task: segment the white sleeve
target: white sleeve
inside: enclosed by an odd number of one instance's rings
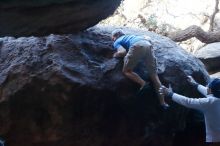
[[[198,109],[199,110],[204,111],[204,110],[209,103],[209,99],[207,98],[197,98],[199,99],[194,98],[190,98],[174,93],[172,97],[172,100],[186,107],[194,109]]]
[[[198,85],[197,90],[202,94],[205,96],[207,96],[208,92],[207,94],[207,90],[208,88],[202,85]]]

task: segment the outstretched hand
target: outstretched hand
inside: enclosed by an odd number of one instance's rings
[[[161,86],[159,89],[159,94],[160,94],[166,97],[171,98],[172,98],[173,92],[171,87],[167,88],[165,86]]]
[[[187,76],[187,80],[191,85],[196,86],[199,84],[196,82],[192,76]]]

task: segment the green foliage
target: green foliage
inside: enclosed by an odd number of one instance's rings
[[[158,23],[156,14],[151,14],[148,18],[145,25],[148,29],[152,30],[156,30],[158,26]]]
[[[143,25],[150,31],[153,31],[159,34],[166,35],[167,35],[170,30],[171,30],[171,26],[169,24],[165,23],[159,23],[158,18],[155,13],[153,14],[152,14],[146,19],[148,20],[143,21],[144,17],[143,19],[143,16],[140,17],[142,20]]]

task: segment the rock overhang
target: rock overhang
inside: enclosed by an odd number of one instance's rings
[[[7,1],[5,0],[0,2],[0,37],[9,36],[21,37],[22,36],[45,36],[51,34],[68,34],[84,30],[96,24],[100,21],[106,18],[113,13],[120,4],[121,0],[113,0],[109,1],[101,0],[64,0],[60,1],[56,0],[48,0],[44,1],[42,0],[38,1],[32,0],[27,0],[23,1],[17,0],[11,0]]]

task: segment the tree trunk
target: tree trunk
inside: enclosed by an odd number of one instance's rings
[[[168,37],[172,39],[174,41],[179,42],[187,40],[193,37],[195,37],[201,41],[201,42],[206,43],[220,42],[220,30],[212,32],[206,32],[201,28],[195,25],[193,25],[189,27],[184,30],[179,31],[169,34]]]
[[[216,0],[214,12],[213,13],[210,17],[210,26],[209,31],[213,31],[214,25],[214,20],[216,15],[219,11],[218,7],[219,3],[219,0]]]

